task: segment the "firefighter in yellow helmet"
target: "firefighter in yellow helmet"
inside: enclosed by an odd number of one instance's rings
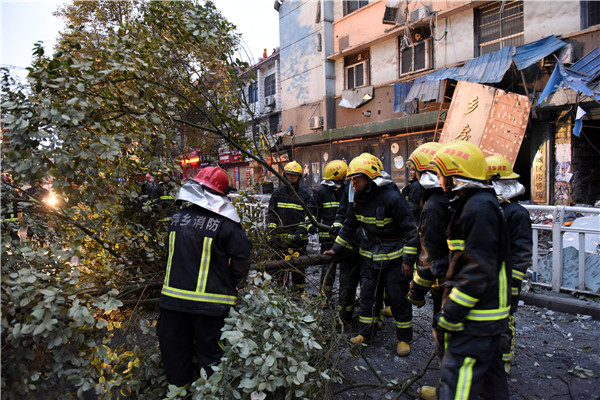
[[[407,298],[413,305],[420,307],[424,305],[426,293],[430,292],[433,300],[433,316],[441,309],[442,287],[448,268],[449,251],[445,234],[450,218],[448,199],[441,186],[434,167],[430,163],[436,153],[442,145],[435,142],[430,142],[417,147],[412,153],[407,161],[416,172],[417,178],[422,191],[422,196],[420,200],[419,221],[418,226],[421,249],[417,269],[410,284],[410,288]],[[443,357],[444,341],[444,335],[433,328],[434,347],[440,363]]]
[[[279,187],[271,196],[266,216],[269,243],[280,253],[286,253],[290,250],[305,253],[308,240],[308,234],[305,222],[306,214],[300,202],[294,195],[287,186],[282,183]],[[314,206],[311,194],[307,188],[299,183],[302,176],[302,168],[298,162],[293,161],[284,165],[284,175],[293,188],[296,194],[309,209],[314,210]],[[306,283],[305,276],[302,271],[294,271],[291,275],[292,285],[295,290],[301,292],[305,291]],[[287,284],[287,276],[276,276],[277,279],[281,280],[283,284]]]
[[[503,336],[502,354],[506,373],[510,374],[510,368],[514,355],[515,323],[514,314],[518,306],[518,299],[521,289],[521,285],[532,259],[532,228],[529,212],[515,200],[526,191],[524,186],[517,181],[519,175],[513,172],[511,162],[501,155],[494,155],[486,158],[488,178],[493,185],[508,226],[511,245],[512,266],[511,293],[511,306],[508,327]]]
[[[464,141],[452,141],[437,150],[432,161],[437,170],[441,185],[446,193],[457,197],[450,202],[454,210],[448,227],[449,265],[444,291],[441,311],[434,316],[434,326],[437,331],[450,333],[442,361],[440,386],[437,391],[428,385],[420,389],[421,398],[436,399],[475,398],[484,389],[493,393],[496,399],[508,399],[508,389],[503,366],[500,346],[502,334],[506,329],[510,306],[510,247],[507,228],[499,205],[487,179],[485,158],[481,150],[474,144]]]
[[[356,231],[362,227],[365,234],[358,251],[362,257],[360,313],[359,321],[361,326],[360,333],[350,340],[354,343],[370,343],[374,338],[381,313],[384,289],[386,289],[395,322],[398,341],[397,354],[405,357],[411,352],[409,343],[412,339],[412,308],[406,297],[416,258],[417,231],[415,222],[401,193],[390,184],[379,186],[373,181],[381,176],[380,161],[362,155],[353,159],[349,165],[348,176],[351,180],[355,191],[354,206],[348,209],[348,215],[332,249],[325,254],[335,255],[343,253],[344,249],[351,249],[351,243]]]
[[[339,160],[333,160],[326,165],[323,171],[323,179],[319,186],[313,193],[313,200],[315,207],[315,219],[322,224],[332,227],[335,219],[336,213],[340,205],[340,200],[345,190],[345,180],[348,167],[345,161]],[[336,273],[335,263],[330,264],[322,267],[320,284],[321,288],[321,294],[327,299],[323,307],[327,307],[330,300]],[[309,228],[310,233],[318,233],[321,247],[321,251],[329,250],[333,245],[335,237],[330,230],[317,230],[312,224]]]

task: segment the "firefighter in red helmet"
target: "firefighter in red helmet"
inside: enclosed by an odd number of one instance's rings
[[[237,285],[246,278],[250,265],[250,243],[240,223],[240,218],[227,195],[231,191],[228,175],[220,167],[204,167],[194,178],[183,185],[177,194],[177,202],[185,202],[185,206],[174,214],[170,222],[169,237],[169,253],[164,283],[160,300],[160,313],[157,329],[161,354],[168,383],[182,390],[194,379],[194,358],[200,368],[204,368],[209,376],[212,372],[210,366],[217,363],[223,355],[219,342],[225,317],[237,301]]]

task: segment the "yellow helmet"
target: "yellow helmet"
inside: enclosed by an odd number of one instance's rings
[[[327,180],[339,180],[343,179],[346,175],[348,167],[345,161],[339,160],[333,160],[325,166],[323,174],[323,178]]]
[[[298,162],[294,161],[287,163],[284,168],[284,172],[285,174],[289,174],[302,175],[302,168]]]
[[[427,171],[435,171],[435,167],[430,164],[435,154],[442,146],[440,143],[434,142],[429,142],[421,145],[414,150],[409,157],[407,163],[413,164],[416,170],[420,172]]]
[[[360,155],[360,156],[364,156],[372,159],[376,162],[380,171],[382,171],[384,170],[383,165],[380,159],[370,153],[365,152]]]
[[[380,169],[381,161],[374,156],[370,155],[363,154],[357,157],[356,157],[350,162],[347,175],[349,179],[350,178],[359,174],[363,174],[372,179],[382,175]]]
[[[485,158],[487,166],[487,179],[491,179],[498,174],[500,178],[505,180],[510,179],[516,179],[521,176],[515,173],[514,174],[511,164],[508,159],[500,155],[493,155]]]
[[[439,171],[444,176],[458,176],[471,179],[480,180],[486,180],[486,172],[487,170],[484,153],[474,144],[466,141],[456,140],[442,146],[435,154],[431,162]]]

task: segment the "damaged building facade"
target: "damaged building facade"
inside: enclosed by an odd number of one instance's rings
[[[349,160],[366,151],[378,156],[398,186],[405,186],[407,178],[406,159],[416,147],[427,141],[469,140],[479,145],[486,154],[499,153],[510,159],[527,190],[526,198],[537,204],[591,204],[600,199],[600,89],[599,84],[600,3],[581,1],[504,1],[492,2],[470,1],[379,1],[277,0],[274,7],[279,12],[280,52],[281,126],[288,127],[279,144],[303,166],[306,183],[314,187],[320,182],[324,165],[332,159]]]

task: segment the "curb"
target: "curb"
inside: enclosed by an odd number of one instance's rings
[[[596,320],[600,320],[600,303],[573,298],[572,296],[558,293],[548,294],[522,293],[519,296],[519,300],[521,300],[526,304],[550,309],[556,311],[572,314],[578,314],[589,315]]]

